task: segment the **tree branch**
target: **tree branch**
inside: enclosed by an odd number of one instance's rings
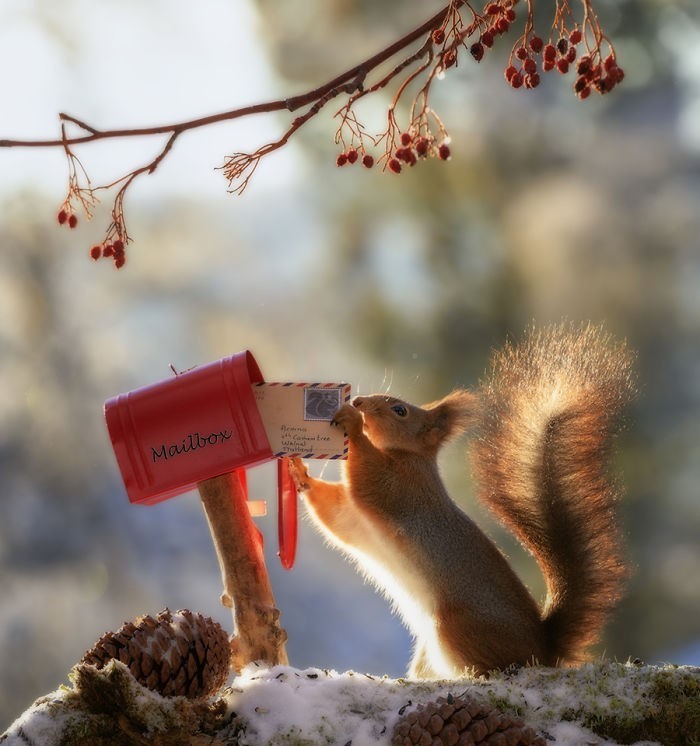
[[[232,610],[235,627],[235,635],[232,640],[232,665],[237,672],[250,662],[262,661],[269,665],[288,664],[285,644],[288,634],[280,627],[278,611],[270,585],[258,532],[249,514],[246,495],[240,483],[238,475],[234,472],[209,479],[199,483],[198,488],[214,542],[221,570],[223,583],[222,604]]]
[[[221,168],[233,193],[242,194],[263,157],[283,147],[303,125],[318,114],[330,101],[342,95],[348,98],[336,113],[340,123],[334,140],[344,148],[337,158],[338,167],[360,160],[366,168],[372,167],[376,159],[367,151],[383,143],[382,168],[396,173],[426,157],[450,158],[447,130],[435,111],[428,104],[430,87],[439,74],[456,65],[462,47],[478,62],[493,45],[496,37],[507,33],[516,19],[516,7],[521,0],[488,0],[479,14],[467,0],[451,0],[442,9],[379,52],[352,67],[322,85],[304,93],[184,121],[149,127],[100,129],[66,113],[60,113],[61,137],[56,139],[0,139],[0,148],[25,147],[63,147],[70,167],[68,193],[57,215],[59,224],[77,227],[76,202],[90,220],[98,191],[121,185],[115,197],[111,222],[102,242],[90,248],[92,258],[111,257],[118,269],[125,264],[125,247],[131,240],[126,230],[123,203],[127,190],[138,176],[154,172],[183,133],[218,123],[268,113],[284,111],[294,112],[307,106],[306,112],[296,117],[278,140],[265,144],[252,153],[238,152],[226,157]],[[545,45],[534,29],[534,0],[524,0],[526,11],[524,29],[512,47],[504,77],[513,88],[535,88],[540,82],[539,70],[565,73],[576,61],[578,77],[573,88],[580,98],[586,98],[592,90],[605,94],[623,79],[623,73],[617,64],[613,46],[602,31],[590,0],[576,0],[583,8],[581,21],[574,19],[569,0],[556,0],[549,37],[557,42]],[[170,135],[163,147],[149,163],[134,169],[109,184],[94,187],[72,147],[112,138],[154,137]],[[361,98],[385,88],[407,69],[389,107],[386,131],[377,135],[368,135],[353,108]],[[409,105],[410,120],[401,128],[396,117],[397,105],[424,76],[424,80]],[[410,51],[389,71],[367,86],[368,79],[383,65],[421,40],[420,46]],[[65,125],[73,125],[84,132],[68,137]],[[478,39],[467,48],[466,40],[472,36]],[[577,45],[583,49],[585,55],[578,57]],[[468,12],[466,23],[461,13]]]
[[[269,101],[181,122],[148,127],[100,130],[66,113],[59,113],[59,120],[77,125],[89,134],[71,138],[30,140],[16,139],[0,139],[0,147],[51,147],[82,144],[110,138],[123,138],[160,135],[170,133],[177,135],[187,131],[258,114],[286,110],[293,112],[302,107],[332,94],[331,98],[342,92],[351,94],[360,88],[367,74],[437,26],[441,24],[454,3],[450,3],[428,20],[383,50],[339,75],[322,86],[289,98]],[[459,8],[466,0],[455,0],[454,5]]]

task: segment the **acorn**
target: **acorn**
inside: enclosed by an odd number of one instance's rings
[[[414,710],[402,717],[395,726],[391,742],[393,746],[438,746],[442,744],[449,746],[475,745],[502,746],[545,746],[545,739],[539,735],[520,718],[502,713],[498,709],[465,696],[457,697],[440,698],[426,704],[421,704]]]
[[[112,658],[127,666],[134,677],[140,684],[165,696],[185,696],[193,699],[211,696],[224,685],[229,673],[230,647],[227,633],[220,625],[209,617],[185,609],[172,612],[167,608],[154,617],[146,615],[125,623],[118,631],[105,633],[82,658],[81,662],[102,669]]]

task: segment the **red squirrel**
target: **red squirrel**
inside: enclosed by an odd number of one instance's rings
[[[419,678],[450,678],[531,663],[549,666],[582,662],[618,599],[626,573],[614,511],[620,488],[606,474],[608,455],[621,410],[633,393],[630,350],[596,326],[559,325],[540,332],[532,329],[518,346],[508,344],[495,355],[485,380],[476,391],[456,390],[437,402],[419,407],[387,395],[359,396],[338,410],[333,423],[345,430],[350,444],[342,482],[332,483],[311,477],[300,458],[289,465],[298,489],[305,494],[312,517],[332,544],[348,555],[389,598],[416,640],[408,675]],[[540,608],[499,549],[448,495],[438,471],[437,456],[443,443],[469,427],[474,430],[470,456],[479,498],[535,557],[546,579],[547,596]]]

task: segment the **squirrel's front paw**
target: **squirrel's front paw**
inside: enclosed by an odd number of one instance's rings
[[[363,429],[363,417],[359,410],[351,404],[344,404],[336,413],[333,418],[331,424],[342,428],[349,437],[360,435]]]
[[[289,457],[289,472],[295,485],[297,490],[301,492],[308,490],[311,484],[308,469],[300,457]]]

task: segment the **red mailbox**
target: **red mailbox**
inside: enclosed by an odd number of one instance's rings
[[[247,350],[213,363],[198,367],[162,381],[109,399],[104,408],[108,430],[127,493],[132,503],[153,504],[195,488],[203,480],[265,462],[274,458],[254,396],[252,384],[263,382],[262,374],[252,354]],[[297,526],[295,489],[286,469],[286,462],[281,460],[279,466],[279,525],[280,557],[284,566],[290,568],[294,561]]]
[[[194,488],[199,481],[271,459],[272,453],[250,384],[264,381],[261,372],[251,353],[245,351],[209,364],[198,367],[165,380],[109,399],[105,404],[105,415],[111,440],[129,498],[132,503],[155,503]]]

